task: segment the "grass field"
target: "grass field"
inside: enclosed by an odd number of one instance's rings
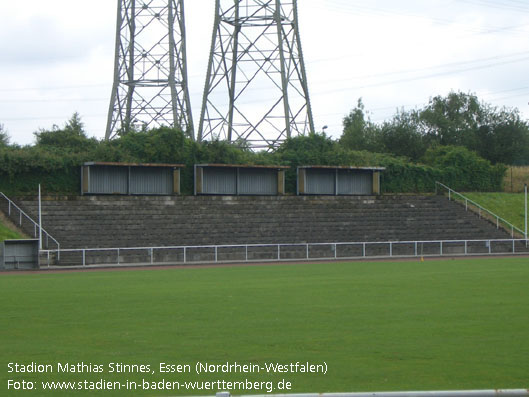
[[[41,381],[97,382],[101,379],[113,381],[194,381],[217,380],[274,382],[274,388],[282,378],[292,383],[291,392],[321,392],[522,388],[528,386],[529,352],[529,262],[526,258],[488,259],[367,263],[343,263],[171,269],[144,271],[98,271],[82,273],[38,274],[0,274],[1,313],[0,328],[1,395],[76,396],[81,395],[122,396],[213,395],[216,390],[140,391],[62,391],[44,392]],[[267,373],[163,374],[159,372],[159,363],[188,364],[193,368],[198,363],[296,363],[327,364],[327,373]],[[103,366],[104,373],[57,373],[57,363],[82,363]],[[109,373],[109,363],[148,364],[155,374]],[[52,364],[54,373],[9,373],[9,363],[30,364]],[[34,381],[38,390],[34,392],[7,391],[8,379]],[[255,390],[234,390],[234,394],[263,394],[267,389]]]
[[[2,242],[7,239],[18,239],[23,237],[18,233],[7,227],[4,223],[1,217],[0,218],[0,242]]]
[[[509,193],[464,193],[464,195],[513,224],[523,231],[525,227],[525,207],[524,203],[525,197],[524,193],[517,193],[513,194]]]

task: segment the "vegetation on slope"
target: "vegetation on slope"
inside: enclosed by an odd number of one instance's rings
[[[8,224],[4,222],[1,216],[0,217],[0,242],[2,242],[5,240],[15,239],[19,239],[23,237],[23,236],[16,231],[13,230],[6,225]]]
[[[522,193],[494,193],[472,192],[470,193],[464,193],[467,197],[511,223],[523,231],[525,227],[525,207],[524,203],[525,195]]]

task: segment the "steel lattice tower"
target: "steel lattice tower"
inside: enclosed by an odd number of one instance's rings
[[[149,128],[161,126],[178,126],[190,136],[194,137],[187,76],[186,57],[186,44],[184,10],[184,0],[118,0],[115,71],[106,131],[106,140],[134,128]]]
[[[243,143],[254,148],[275,148],[288,137],[315,131],[314,127],[298,26],[297,0],[216,0],[216,9],[212,43],[198,133],[198,141],[217,139]]]

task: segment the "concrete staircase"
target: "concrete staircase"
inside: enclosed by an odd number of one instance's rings
[[[236,244],[346,242],[481,239],[497,239],[510,238],[509,234],[471,212],[466,212],[463,207],[440,196],[327,197],[206,197],[156,197],[87,196],[71,198],[45,198],[42,203],[43,225],[61,244],[62,248],[147,247]],[[17,201],[26,212],[37,220],[37,201],[33,199],[23,199]]]

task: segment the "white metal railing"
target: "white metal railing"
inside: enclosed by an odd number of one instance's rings
[[[529,389],[496,389],[494,390],[473,390],[451,391],[415,391],[409,392],[405,391],[399,392],[378,392],[356,393],[328,393],[280,394],[250,395],[245,396],[241,395],[237,397],[529,397]],[[216,393],[216,397],[236,397],[228,392]]]
[[[468,211],[470,204],[478,209],[478,213],[481,218],[484,213],[488,214],[491,218],[496,220],[496,225],[499,230],[501,223],[503,223],[510,232],[514,239],[515,231],[519,233],[523,236],[525,235],[525,232],[508,221],[489,210],[472,200],[462,194],[455,191],[449,187],[439,182],[436,182],[436,194],[438,186],[444,189],[448,192],[448,197],[450,201],[452,198],[457,197],[464,201],[465,205],[465,209]]]
[[[22,227],[24,219],[31,223],[33,226],[34,239],[39,237],[39,224],[36,222],[2,192],[0,192],[0,197],[7,201],[7,216],[13,220],[16,218],[20,227]],[[42,229],[43,241],[43,245],[49,248],[50,240],[55,244],[57,248],[57,252],[60,252],[60,245],[58,241],[46,231],[47,230]],[[12,213],[14,211],[18,211],[18,216],[13,216]]]
[[[175,264],[269,262],[290,261],[329,260],[379,258],[433,257],[487,255],[512,255],[529,254],[528,239],[487,239],[485,240],[453,240],[365,242],[333,243],[268,244],[227,245],[152,247],[90,248],[46,250],[41,251],[42,261],[49,267],[53,265],[53,255],[62,260],[61,266],[106,266],[139,264],[144,265]]]

